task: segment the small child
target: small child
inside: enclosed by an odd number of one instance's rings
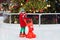
[[[25,30],[26,24],[24,20],[26,20],[26,13],[25,12],[21,12],[19,16],[20,27],[21,27],[19,36],[21,37],[25,37]]]
[[[29,30],[27,36],[26,34],[26,38],[35,38],[36,36],[33,32],[34,28],[33,30],[33,22],[31,18],[29,18],[25,21],[28,23],[26,23],[28,27]]]

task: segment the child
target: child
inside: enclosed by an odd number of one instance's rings
[[[35,38],[36,36],[33,32],[34,28],[33,30],[33,22],[31,18],[28,18],[26,21],[26,23],[28,27],[29,30],[27,36],[26,34],[26,38]]]
[[[21,26],[20,35],[18,36],[23,37],[25,37],[25,28],[26,24],[24,20],[26,20],[26,13],[23,11],[22,11],[19,16],[20,28]]]

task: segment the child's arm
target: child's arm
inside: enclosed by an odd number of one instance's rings
[[[24,19],[24,21],[26,24],[27,25],[26,19]]]

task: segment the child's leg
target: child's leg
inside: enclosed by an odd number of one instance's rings
[[[25,27],[21,27],[20,34],[19,36],[21,37],[25,37]]]
[[[21,27],[20,33],[24,33],[25,35],[25,27]]]
[[[22,35],[23,28],[21,26],[20,32]]]
[[[25,27],[22,27],[20,33],[20,37],[25,37]]]
[[[23,34],[25,34],[25,27],[23,27]]]

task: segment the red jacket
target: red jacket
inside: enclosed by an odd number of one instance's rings
[[[26,14],[21,12],[19,16],[19,20],[20,24],[21,27],[25,27],[26,25],[25,21],[23,20],[26,19]]]

